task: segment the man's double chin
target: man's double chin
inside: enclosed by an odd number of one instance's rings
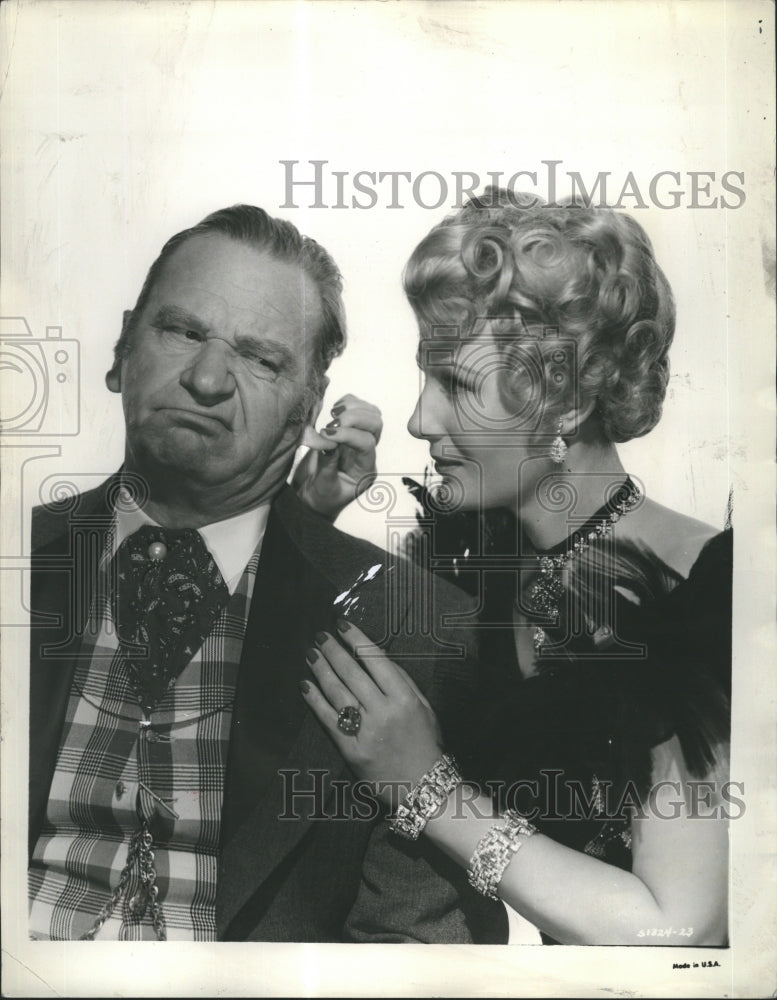
[[[165,488],[169,490],[171,483],[178,481],[181,491],[190,490],[192,481],[209,479],[211,475],[203,476],[206,471],[212,475],[216,470],[218,463],[200,449],[187,449],[176,446],[174,442],[155,442],[133,451],[133,465],[152,485],[156,482],[164,482]],[[216,448],[214,457],[223,459],[226,449]]]

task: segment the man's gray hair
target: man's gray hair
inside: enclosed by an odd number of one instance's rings
[[[322,322],[316,336],[313,368],[316,381],[315,391],[323,392],[324,375],[332,360],[343,352],[346,340],[345,312],[342,297],[342,275],[330,254],[312,238],[302,235],[292,223],[271,216],[261,208],[250,205],[235,205],[211,213],[198,224],[175,235],[168,240],[149,270],[129,322],[124,327],[114,350],[114,367],[118,366],[131,350],[131,338],[136,320],[141,315],[153,287],[167,261],[177,249],[189,239],[199,235],[218,233],[259,250],[265,251],[278,261],[299,266],[317,287],[322,305]]]

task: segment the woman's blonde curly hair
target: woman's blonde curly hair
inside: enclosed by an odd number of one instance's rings
[[[581,409],[593,402],[605,438],[620,443],[648,433],[659,421],[669,376],[668,351],[674,335],[675,309],[671,288],[655,260],[650,240],[635,219],[607,208],[593,208],[573,203],[548,205],[535,196],[490,188],[434,228],[418,245],[405,268],[403,287],[423,329],[456,326],[461,337],[477,336],[477,320],[488,317],[501,349],[507,356],[501,390],[506,401],[520,405],[517,395],[526,392],[516,351],[529,340],[540,346],[545,377],[542,389],[543,421],[549,429],[571,404],[573,383]],[[574,368],[564,377],[550,377],[552,356],[558,361],[558,338],[574,341]]]

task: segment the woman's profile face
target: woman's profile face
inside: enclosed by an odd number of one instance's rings
[[[539,477],[549,471],[548,444],[555,431],[544,415],[544,375],[536,343],[519,352],[519,356],[506,357],[504,348],[488,323],[477,335],[461,340],[421,335],[417,360],[424,377],[424,385],[407,427],[413,436],[427,440],[435,467],[464,509],[479,509],[501,506],[519,510],[523,498],[533,491]],[[511,382],[512,392],[505,392],[505,382]]]

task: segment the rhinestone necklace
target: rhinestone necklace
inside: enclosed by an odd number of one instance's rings
[[[583,552],[607,536],[621,517],[631,511],[642,501],[643,494],[628,476],[623,484],[609,501],[586,523],[570,535],[560,547],[561,551],[555,555],[548,553],[538,556],[539,577],[532,585],[529,592],[529,601],[533,612],[552,620],[553,625],[557,625],[560,617],[559,601],[565,590],[561,577],[562,570]],[[539,651],[546,642],[547,634],[541,626],[536,626],[533,635],[534,649]]]

